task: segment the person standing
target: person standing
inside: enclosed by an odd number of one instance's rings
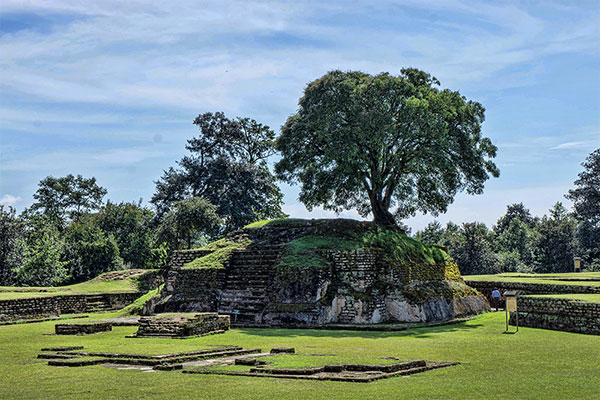
[[[492,292],[492,302],[494,307],[496,311],[498,311],[498,307],[500,303],[501,297],[501,296],[500,292],[496,289],[495,288]]]

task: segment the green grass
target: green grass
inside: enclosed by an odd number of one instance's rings
[[[254,222],[244,226],[244,229],[253,228],[260,228],[264,227],[268,225],[275,226],[282,226],[291,225],[300,221],[306,221],[302,219],[286,218],[281,218],[279,219],[263,220]]]
[[[267,329],[236,329],[223,334],[185,340],[152,338],[127,339],[123,336],[136,332],[136,327],[114,327],[112,332],[85,336],[52,336],[54,322],[0,327],[0,392],[3,398],[79,399],[84,398],[115,399],[128,398],[165,399],[210,398],[243,399],[444,399],[450,398],[463,399],[495,398],[506,399],[600,399],[600,370],[598,364],[600,337],[570,333],[523,328],[515,335],[504,335],[504,313],[487,313],[471,321],[455,325],[414,329],[401,332],[373,332]],[[82,345],[91,351],[158,354],[188,351],[224,344],[267,350],[273,347],[295,347],[297,352],[309,354],[332,354],[341,359],[354,360],[360,357],[376,357],[395,356],[403,360],[458,361],[460,365],[406,377],[388,379],[368,384],[335,382],[323,382],[209,375],[192,375],[175,372],[144,373],[138,370],[120,370],[98,366],[71,368],[48,367],[44,361],[35,359],[41,347],[68,345]]]
[[[116,317],[124,317],[134,315],[140,315],[146,302],[147,302],[153,298],[159,296],[161,291],[164,286],[164,284],[157,288],[149,291],[145,294],[141,296],[132,303],[117,312]]]
[[[115,280],[102,280],[102,275],[89,281],[67,286],[57,287],[14,287],[6,286],[0,287],[0,300],[37,297],[57,295],[78,294],[103,293],[126,292],[134,292],[138,291],[137,286],[137,280],[134,278]]]
[[[542,274],[508,274],[486,275],[471,275],[463,276],[464,280],[483,281],[514,282],[552,284],[573,285],[600,286],[600,281],[589,281],[565,280],[568,279],[600,278],[600,273],[594,272],[589,273]]]
[[[186,264],[183,268],[186,269],[199,269],[220,268],[224,268],[224,263],[229,257],[233,250],[238,249],[243,249],[250,245],[252,241],[239,239],[235,240],[228,238],[224,238],[211,243],[199,249],[202,250],[212,250],[212,253],[198,258],[191,262]]]
[[[322,267],[327,265],[327,259],[315,251],[316,249],[321,250],[332,250],[353,249],[361,247],[361,242],[357,240],[342,239],[331,236],[323,236],[309,235],[289,242],[285,245],[284,256],[280,262],[280,266],[295,268],[299,268]]]
[[[537,297],[542,297],[559,298],[568,299],[581,300],[587,302],[596,303],[600,303],[600,294],[555,294],[543,295],[538,294],[530,296]]]

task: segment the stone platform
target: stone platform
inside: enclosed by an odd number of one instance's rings
[[[112,324],[104,322],[95,322],[97,323],[65,324],[55,324],[55,333],[58,335],[73,335],[90,334],[103,332],[112,331]]]
[[[138,330],[134,337],[185,337],[203,335],[218,333],[222,333],[230,329],[230,319],[228,315],[220,315],[216,313],[169,313],[167,314],[159,314],[154,316],[144,317],[140,318],[138,322]]]

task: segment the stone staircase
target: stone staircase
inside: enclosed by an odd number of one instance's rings
[[[102,295],[95,296],[89,296],[86,300],[87,305],[86,308],[86,312],[98,312],[109,311],[113,309],[113,308],[109,301]]]
[[[281,248],[277,246],[261,246],[248,249],[234,251],[226,268],[225,285],[220,295],[218,313],[231,315],[232,326],[247,326],[261,323],[262,315],[268,303],[268,293],[273,277],[273,269],[279,259]]]

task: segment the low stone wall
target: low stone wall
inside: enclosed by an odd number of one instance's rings
[[[516,291],[520,294],[561,294],[584,293],[591,294],[596,293],[600,293],[600,286],[582,285],[574,285],[554,284],[550,283],[546,284],[540,283],[514,282],[486,281],[465,280],[466,284],[476,289],[487,297],[490,302],[491,300],[491,292],[495,289],[499,290],[502,294],[505,291]]]
[[[90,334],[102,332],[112,331],[112,324],[110,323],[101,322],[97,323],[69,324],[55,324],[55,333],[58,335],[71,335]]]
[[[180,250],[172,253],[169,258],[168,265],[172,268],[178,269],[183,267],[186,264],[193,261],[197,258],[210,254],[213,251],[209,250]]]
[[[519,297],[518,302],[518,311],[510,313],[510,318],[509,322],[512,326],[516,324],[517,313],[519,318],[519,326],[555,330],[589,334],[600,335],[600,303],[589,303],[576,300],[539,297]]]
[[[179,314],[173,315],[159,315],[139,318],[138,326],[137,337],[183,337],[210,334],[213,333],[220,333],[230,328],[230,319],[229,315],[219,315],[216,313],[201,313],[192,315]]]
[[[136,292],[127,292],[124,293],[88,294],[70,295],[50,296],[27,298],[8,300],[0,300],[0,316],[4,315],[6,319],[17,319],[38,318],[42,316],[49,316],[74,313],[84,313],[102,311],[114,310],[122,308],[130,304],[143,294]]]

